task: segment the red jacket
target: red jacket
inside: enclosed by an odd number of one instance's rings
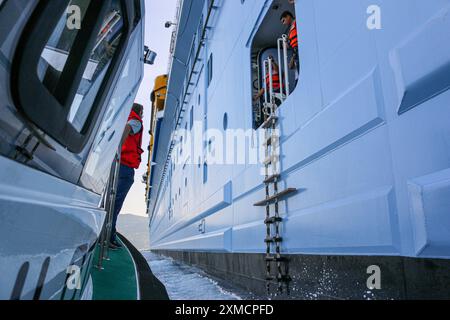
[[[126,139],[122,147],[121,156],[121,164],[135,169],[139,168],[141,161],[141,156],[144,151],[141,149],[142,144],[143,126],[143,122],[141,118],[138,114],[132,111],[127,121],[133,120],[137,120],[142,124],[142,129],[136,134],[132,135],[130,134]]]
[[[272,72],[272,86],[274,91],[276,91],[280,90],[281,85],[280,84],[280,78],[278,72],[276,71],[277,73]],[[268,74],[266,74],[266,87],[269,88],[270,88],[270,75]]]
[[[292,49],[298,49],[298,42],[297,25],[295,20],[294,20],[290,28],[289,34],[288,37],[289,43]]]

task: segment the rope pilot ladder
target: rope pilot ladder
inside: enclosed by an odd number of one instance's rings
[[[283,293],[283,286],[289,295],[289,284],[291,280],[288,267],[289,259],[281,253],[283,239],[281,235],[281,227],[283,220],[279,211],[281,202],[287,197],[296,193],[297,189],[293,188],[288,188],[284,190],[280,190],[279,186],[281,178],[280,151],[280,136],[278,126],[279,119],[277,109],[279,104],[283,103],[289,95],[289,78],[287,58],[287,36],[283,35],[277,42],[278,46],[278,71],[280,82],[280,87],[279,92],[274,92],[273,85],[273,58],[270,57],[264,61],[264,79],[270,79],[265,84],[264,106],[263,111],[265,120],[262,127],[265,132],[265,136],[263,146],[265,148],[264,171],[265,177],[264,181],[266,198],[263,200],[254,204],[254,206],[266,207],[266,217],[264,222],[266,226],[266,239],[265,237],[266,251],[265,259],[266,267],[266,283],[267,293],[270,294],[271,283],[276,283],[278,288],[278,293]],[[276,275],[275,276],[272,267],[275,264]]]

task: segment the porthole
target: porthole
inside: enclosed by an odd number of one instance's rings
[[[212,142],[211,138],[208,142],[208,150],[211,154],[212,150]]]
[[[208,180],[208,166],[206,162],[205,162],[203,166],[203,183],[206,184]]]
[[[228,115],[226,112],[223,117],[223,127],[224,131],[226,131],[228,127]]]

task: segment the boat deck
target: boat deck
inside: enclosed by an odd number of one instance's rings
[[[132,256],[125,246],[118,250],[110,250],[108,254],[109,256],[109,260],[104,260],[103,265],[103,270],[100,270],[94,267],[91,272],[93,283],[93,300],[139,300],[139,293],[137,285],[137,276]],[[98,260],[100,247],[98,247],[95,253],[94,260],[95,264]]]
[[[97,264],[100,252],[100,246],[97,247],[94,257],[94,264],[91,270],[91,275],[93,283],[93,300],[169,300],[166,289],[161,283],[153,274],[145,259],[135,247],[126,239],[122,236],[118,236],[123,248],[116,250],[109,250],[108,255],[109,259],[103,261],[103,269],[99,270],[95,265]]]

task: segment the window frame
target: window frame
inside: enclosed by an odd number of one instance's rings
[[[111,4],[112,0],[94,1],[90,3],[75,40],[60,78],[55,95],[51,94],[37,75],[38,65],[43,51],[61,18],[66,12],[71,0],[59,0],[57,1],[40,1],[25,28],[19,41],[12,67],[11,88],[16,107],[26,118],[71,152],[77,154],[81,153],[90,139],[99,117],[106,106],[108,97],[120,69],[120,65],[126,53],[131,34],[134,30],[138,8],[133,1],[120,0],[123,17],[123,29],[120,42],[94,100],[83,128],[80,132],[69,122],[68,117],[74,99],[90,57],[107,11]]]

